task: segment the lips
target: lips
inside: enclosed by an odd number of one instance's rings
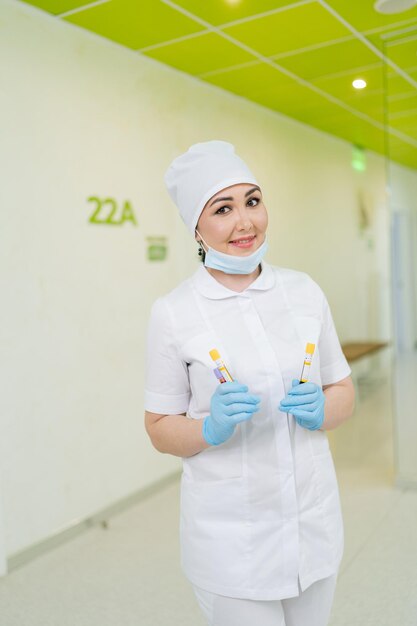
[[[231,242],[229,243],[248,243],[252,242],[255,237],[254,235],[249,237],[244,237],[229,241]]]
[[[247,237],[243,237],[230,241],[229,244],[230,245],[240,249],[247,249],[249,250],[253,248],[255,244],[255,241],[256,237],[254,236],[245,236]]]

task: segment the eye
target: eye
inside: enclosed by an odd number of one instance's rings
[[[226,206],[223,206],[216,210],[215,214],[225,214],[229,212],[231,210],[230,207]]]
[[[259,204],[260,200],[261,199],[255,196],[249,199],[247,203],[250,206],[257,206]],[[254,200],[255,204],[249,204],[253,202]]]

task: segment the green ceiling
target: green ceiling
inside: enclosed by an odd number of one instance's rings
[[[373,8],[374,0],[106,0],[88,3],[77,0],[25,0],[30,4],[48,12],[58,19],[70,22],[238,95],[366,148],[382,153],[386,144],[384,140],[384,123],[388,125],[390,158],[417,169],[417,8],[390,15],[379,14]],[[351,84],[354,78],[365,78],[368,88],[357,92]]]

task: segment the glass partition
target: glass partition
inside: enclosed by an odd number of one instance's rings
[[[398,485],[417,487],[417,273],[417,23],[391,33],[382,41],[385,60],[384,71],[386,158],[390,223],[392,327],[393,343],[393,402],[395,433],[396,480]]]

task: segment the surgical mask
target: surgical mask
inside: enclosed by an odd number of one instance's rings
[[[196,231],[208,249],[205,255],[204,264],[206,267],[222,271],[228,274],[250,274],[256,269],[266,253],[268,246],[266,239],[258,249],[250,255],[241,257],[220,252],[210,247],[196,230]]]

